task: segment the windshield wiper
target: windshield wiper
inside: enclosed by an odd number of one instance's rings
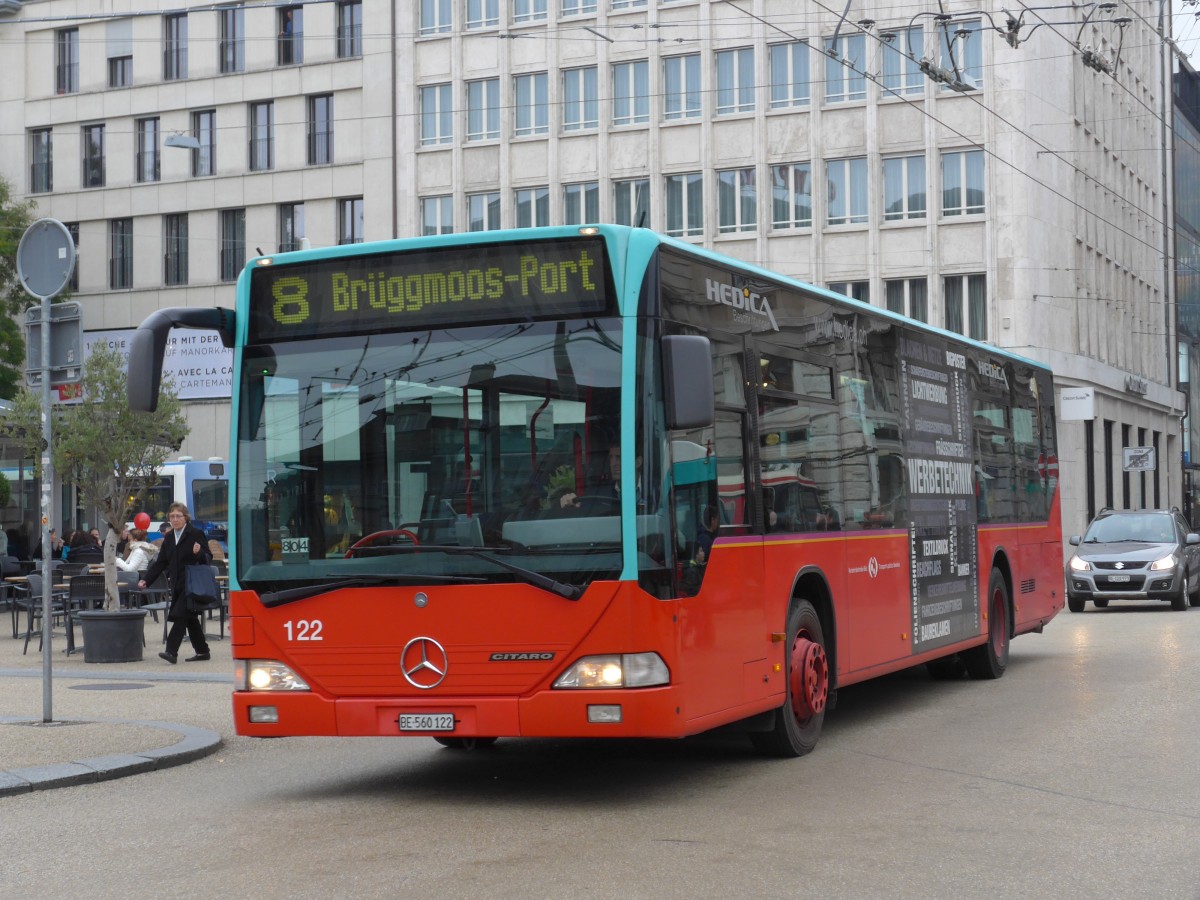
[[[412,546],[412,550],[434,550],[450,554],[470,556],[484,560],[521,577],[526,583],[573,601],[578,600],[582,595],[584,589],[557,580],[537,572],[498,558],[482,549],[457,545],[436,545],[422,544]],[[508,548],[494,548],[499,551]]]
[[[359,575],[349,579],[270,592],[261,595],[260,600],[264,606],[270,608],[311,598],[326,593],[350,587],[361,587],[384,583],[403,584],[450,583],[483,583],[486,579],[480,577],[418,574],[381,574]]]

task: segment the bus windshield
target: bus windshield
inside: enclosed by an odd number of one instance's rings
[[[241,587],[267,592],[353,578],[401,583],[529,582],[521,573],[536,573],[561,584],[581,586],[594,579],[615,577],[621,569],[619,505],[610,460],[619,435],[621,332],[617,318],[584,318],[284,341],[246,348],[238,420],[237,567]]]

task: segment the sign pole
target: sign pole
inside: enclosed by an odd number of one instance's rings
[[[53,552],[50,528],[52,513],[53,472],[51,446],[52,434],[52,419],[50,361],[51,343],[51,297],[43,297],[41,303],[41,410],[42,440],[40,514],[42,557],[42,578],[43,720],[44,724],[52,721],[52,631],[50,627],[53,583],[51,564]]]
[[[42,552],[42,633],[43,679],[43,724],[52,722],[52,660],[51,635],[53,576],[50,568],[53,551],[50,533],[53,495],[51,374],[53,364],[51,357],[51,301],[68,283],[76,261],[74,238],[61,222],[49,218],[37,220],[26,229],[17,248],[17,266],[19,279],[26,292],[41,301],[40,367],[41,391],[41,459],[40,529]]]

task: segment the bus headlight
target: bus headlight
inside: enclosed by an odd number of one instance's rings
[[[666,664],[657,653],[648,653],[588,656],[576,661],[554,681],[553,687],[565,689],[600,689],[645,687],[668,684],[670,676]]]
[[[242,690],[253,691],[310,691],[308,684],[285,665],[277,661],[269,660],[236,660],[235,682]]]
[[[1150,564],[1150,570],[1155,571],[1163,571],[1172,569],[1177,565],[1177,560],[1174,554],[1170,554]]]
[[[1072,571],[1090,571],[1092,567],[1089,562],[1073,554],[1069,561],[1069,565]]]

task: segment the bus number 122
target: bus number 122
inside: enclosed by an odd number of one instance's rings
[[[321,635],[323,624],[320,620],[299,620],[295,622],[290,620],[284,623],[288,641],[318,641],[323,640]]]

